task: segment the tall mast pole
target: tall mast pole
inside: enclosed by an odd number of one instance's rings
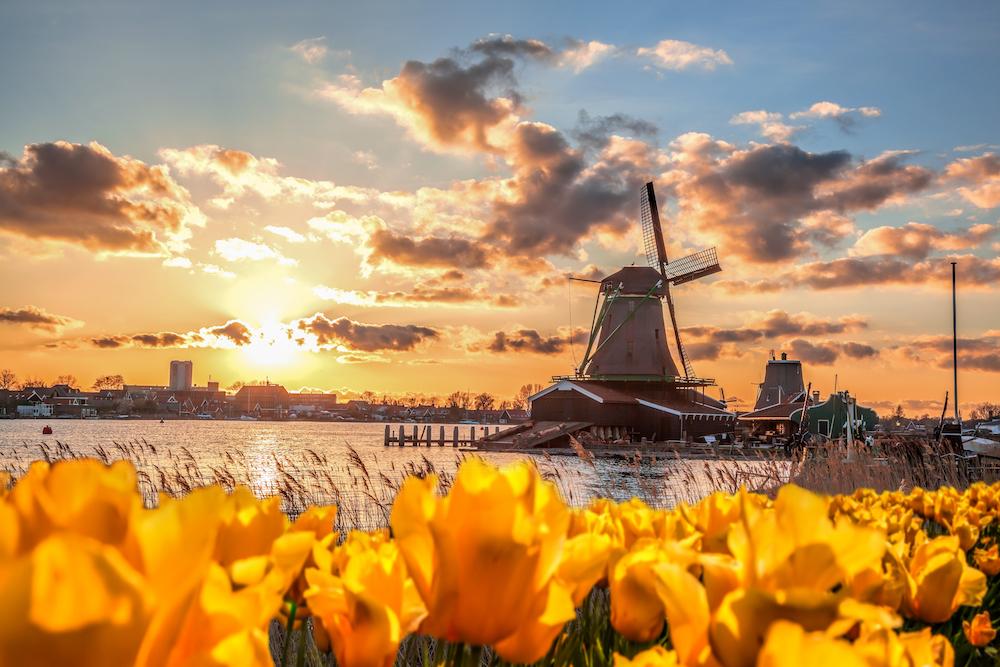
[[[956,266],[957,262],[951,261],[952,275],[952,304],[953,326],[953,395],[955,422],[960,425],[959,397],[958,392],[958,365],[957,342],[957,311],[956,288]]]

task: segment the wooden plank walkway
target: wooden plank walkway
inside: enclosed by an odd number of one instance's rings
[[[414,446],[419,447],[446,446],[471,448],[475,446],[485,438],[500,432],[500,426],[469,425],[468,431],[458,426],[451,426],[451,432],[446,434],[446,429],[445,425],[425,424],[400,424],[394,427],[386,423],[384,435],[384,446]]]

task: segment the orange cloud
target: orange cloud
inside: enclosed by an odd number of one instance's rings
[[[99,143],[81,144],[57,141],[27,145],[20,159],[0,168],[0,231],[34,240],[46,240],[76,245],[101,253],[165,255],[171,250],[182,250],[190,233],[190,226],[204,224],[204,219],[197,207],[191,203],[188,192],[174,181],[165,167],[148,165],[134,158],[116,156]]]

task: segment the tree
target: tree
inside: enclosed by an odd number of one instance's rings
[[[374,402],[376,396],[374,392],[370,390],[365,391],[360,394],[360,399],[370,404]]]
[[[468,409],[471,401],[469,392],[455,391],[447,397],[446,401],[448,406],[454,408]]]
[[[36,377],[28,376],[23,379],[20,383],[20,389],[24,390],[30,387],[40,387],[46,385],[45,381],[40,377]]]
[[[984,402],[979,404],[970,411],[970,418],[974,420],[988,420],[995,416],[1000,416],[1000,403]]]
[[[124,384],[124,379],[122,375],[118,374],[112,375],[99,376],[92,385],[94,389],[98,391],[109,390],[114,390],[121,389]]]
[[[513,400],[513,404],[520,409],[528,409],[528,398],[542,389],[544,385],[538,384],[527,384],[521,386]]]
[[[495,403],[495,397],[488,393],[483,393],[477,394],[473,400],[476,411],[487,411],[492,409]]]
[[[69,374],[58,375],[54,384],[64,384],[72,388],[76,388],[79,384],[77,379],[75,375]]]
[[[2,369],[0,372],[0,389],[7,390],[13,390],[17,385],[17,378],[15,373],[9,369]]]

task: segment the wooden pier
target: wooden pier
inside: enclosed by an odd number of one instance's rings
[[[446,426],[431,424],[401,424],[394,428],[386,423],[384,435],[384,446],[411,446],[442,447],[446,446],[470,448],[475,447],[485,438],[490,435],[494,435],[500,431],[500,426],[491,426],[479,425],[469,425],[468,430],[463,427],[455,426],[447,427],[451,431],[446,434]]]

